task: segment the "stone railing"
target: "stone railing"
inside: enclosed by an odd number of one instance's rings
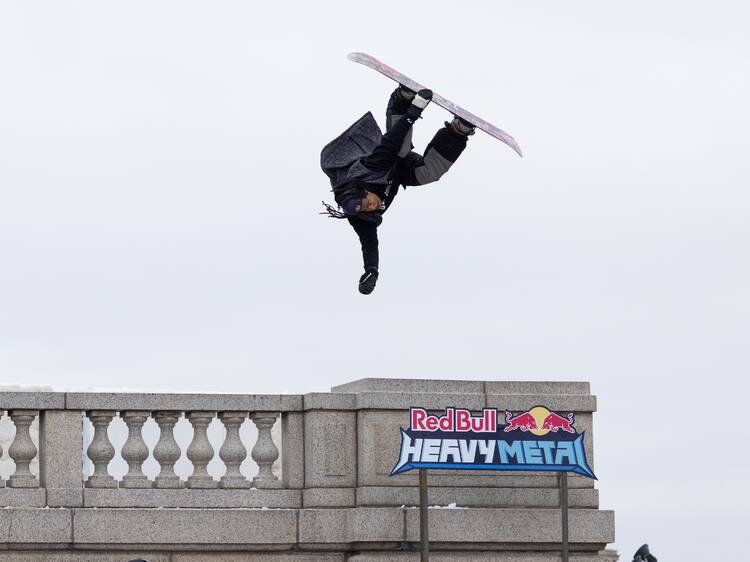
[[[275,443],[272,433],[289,447],[302,451],[302,397],[285,395],[242,396],[228,395],[97,393],[0,393],[1,405],[17,430],[7,453],[16,466],[7,483],[0,479],[0,506],[61,507],[301,507],[302,463],[288,464],[296,458],[292,452],[285,456],[287,463],[281,463],[281,478],[271,469],[279,460],[281,443]],[[181,417],[192,427],[189,446],[183,451],[175,440],[174,429]],[[127,428],[127,439],[117,451],[110,438],[114,421],[118,417]],[[225,429],[220,447],[214,447],[206,434],[209,424],[218,422]],[[143,434],[143,426],[150,419],[155,422],[158,441],[149,449]],[[127,472],[118,480],[109,471],[117,453],[127,465]],[[190,460],[193,472],[184,480],[175,473],[175,465],[181,458]],[[150,454],[161,469],[152,480],[147,477],[142,467]],[[251,480],[241,473],[240,467],[249,455],[257,466],[257,473]],[[223,475],[215,480],[206,468],[216,455],[223,464]],[[242,440],[239,429],[248,422],[256,428],[253,444]],[[84,441],[86,430],[92,426],[93,437],[86,448]],[[39,477],[30,472],[30,463],[37,460]],[[29,428],[38,419],[38,435],[31,436]],[[89,475],[84,472],[84,459],[94,468]],[[277,424],[282,431],[272,431]]]
[[[0,392],[0,413],[7,412],[2,423],[14,425],[16,434],[0,456],[15,465],[0,483],[0,560],[44,560],[42,552],[64,550],[72,560],[131,560],[127,557],[169,561],[258,560],[300,562],[411,560],[418,541],[417,474],[388,475],[398,454],[399,426],[408,426],[408,408],[417,404],[437,411],[452,405],[478,410],[488,406],[519,411],[541,403],[555,410],[576,412],[577,429],[586,431],[585,446],[590,465],[594,466],[592,431],[596,402],[586,383],[543,383],[366,379],[333,388],[331,392],[300,395],[258,395],[103,393]],[[438,509],[429,519],[435,560],[504,560],[514,552],[539,551],[538,561],[554,560],[560,539],[558,479],[552,474],[430,471],[430,503],[462,509]],[[582,560],[614,560],[601,550],[614,540],[613,513],[600,510],[594,481],[573,475],[569,479],[571,549]],[[251,558],[233,558],[246,551],[257,553]],[[40,558],[18,554],[32,548]]]

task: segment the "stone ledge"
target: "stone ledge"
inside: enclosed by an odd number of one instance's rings
[[[178,411],[182,412],[191,411],[264,411],[281,412],[302,410],[302,395],[263,395],[217,394],[135,393],[66,393],[66,408],[81,410],[113,410]]]
[[[575,412],[579,413],[588,412],[595,412],[597,407],[595,396],[587,395],[555,395],[533,394],[487,394],[485,406],[515,411],[526,410],[538,405],[543,405],[555,411]],[[501,415],[497,422],[505,423]]]
[[[84,488],[52,488],[46,487],[46,502],[44,505],[54,508],[55,507],[83,507]]]
[[[384,410],[404,410],[405,418],[408,419],[408,409],[413,406],[419,406],[430,409],[441,410],[452,406],[468,408],[474,410],[481,410],[485,405],[485,398],[484,394],[468,393],[397,392],[361,392],[356,395],[356,407],[359,411],[363,409]]]
[[[42,488],[12,488],[6,487],[0,489],[0,506],[5,507],[44,507],[47,505],[46,500],[46,491]]]
[[[365,378],[330,388],[332,393],[392,392],[399,393],[423,393],[425,388],[429,388],[430,393],[441,394],[485,394],[485,383],[481,381],[457,380],[423,379],[399,379]]]
[[[189,551],[246,549],[261,551],[298,548],[313,550],[330,550],[353,546],[375,549],[394,549],[405,542],[419,543],[418,509],[394,507],[359,507],[355,508],[302,509],[143,509],[82,508],[68,509],[13,508],[0,510],[0,543],[6,547],[25,544],[34,548],[52,545],[57,548],[103,549],[148,549]],[[431,508],[430,513],[430,537],[436,549],[449,547],[460,550],[486,548],[516,550],[554,548],[561,536],[559,509]],[[614,512],[572,508],[570,512],[570,535],[574,551],[599,550],[614,540]]]
[[[281,546],[289,548],[296,542],[297,523],[295,510],[274,509],[89,509],[74,509],[73,541],[78,545],[155,545],[182,548],[192,545],[251,545],[256,548]]]
[[[583,381],[486,381],[464,380],[416,379],[400,379],[367,378],[331,387],[331,393],[379,393],[383,392],[402,393],[459,394],[488,394],[511,395],[515,394],[526,395],[532,394],[545,395],[591,395],[590,383]]]
[[[556,552],[530,552],[526,553],[506,552],[438,552],[430,551],[430,562],[560,562],[560,554]],[[419,562],[421,555],[417,552],[389,552],[385,553],[362,553],[349,557],[348,562]],[[610,551],[604,551],[597,553],[586,554],[578,553],[571,553],[569,562],[614,562],[618,560],[617,554]]]
[[[559,543],[561,539],[561,514],[559,509],[510,509],[471,508],[467,509],[429,509],[430,541],[437,543],[485,543],[540,544]],[[589,544],[601,548],[614,541],[614,512],[591,509],[569,509],[570,543]],[[419,514],[417,508],[408,508],[406,518],[406,541],[419,541]]]
[[[351,508],[347,509],[302,509],[299,514],[299,543],[307,545],[326,544],[349,544],[357,542],[397,543],[404,540],[404,517],[402,508]]]
[[[142,559],[152,562],[419,562],[420,556],[418,552],[393,551],[389,552],[372,552],[349,555],[340,553],[240,553],[223,551],[194,553],[188,552],[176,552],[169,554],[153,552],[131,551],[112,552],[98,551],[14,551],[0,551],[0,562],[128,562],[134,559]],[[559,562],[561,556],[554,552],[541,553],[537,552],[522,553],[506,552],[433,552],[429,554],[432,562]],[[611,551],[587,554],[571,553],[570,562],[617,562],[617,554]]]
[[[84,488],[84,507],[161,508],[297,508],[302,507],[302,490],[233,489],[104,489]]]
[[[558,488],[558,475],[544,474],[532,471],[520,471],[512,473],[496,472],[477,470],[465,470],[457,471],[430,469],[428,473],[428,484],[430,488],[437,487],[462,487],[469,488],[473,487],[492,488]],[[392,477],[384,475],[382,484],[378,482],[377,486],[386,487],[399,487],[418,486],[418,471],[413,471]],[[569,473],[568,478],[568,488],[594,488],[596,482],[589,478]]]
[[[215,554],[207,553],[196,554],[190,553],[177,553],[173,554],[169,562],[346,562],[346,554],[334,553],[327,554],[289,553],[274,553],[274,554],[243,552],[242,554],[226,552],[220,552]]]
[[[356,395],[352,394],[311,393],[303,395],[304,411],[315,410],[352,410],[356,409]]]
[[[65,409],[65,396],[63,392],[16,391],[0,391],[0,411],[4,410],[23,409],[36,410],[59,409]]]
[[[52,544],[59,546],[70,544],[72,532],[72,511],[68,509],[24,508],[0,509],[0,545],[13,544],[17,545],[30,544]]]
[[[502,395],[517,394],[563,395],[590,395],[591,391],[589,382],[576,381],[487,381],[485,384],[485,393],[489,395],[498,394]]]
[[[303,504],[305,508],[334,507],[355,507],[355,488],[308,488],[303,490]]]
[[[42,552],[20,551],[0,551],[0,562],[129,562],[135,559],[142,559],[151,562],[171,562],[169,554],[162,553],[135,551],[118,552],[90,551],[64,551]]]
[[[547,507],[553,508],[559,506],[559,491],[554,488],[494,488],[476,487],[472,488],[450,487],[429,487],[429,505],[446,505],[454,503],[459,506],[472,507],[493,507],[497,508],[512,507],[528,507],[532,508]],[[357,506],[417,506],[419,502],[419,490],[415,487],[359,487],[357,491]],[[598,508],[599,502],[598,490],[591,488],[571,489],[569,491],[569,507],[584,508]]]

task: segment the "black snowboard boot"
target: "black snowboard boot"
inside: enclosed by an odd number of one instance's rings
[[[400,98],[407,102],[411,103],[417,93],[404,85],[400,84],[396,89],[395,92]]]
[[[359,282],[359,292],[365,295],[368,295],[372,293],[376,285],[378,277],[378,271],[375,269],[366,269],[364,274],[360,277]]]
[[[422,89],[416,94],[406,112],[407,117],[413,122],[420,117],[422,112],[432,99],[432,91],[428,89]]]
[[[475,126],[463,119],[459,117],[454,115],[454,119],[450,123],[446,122],[445,125],[451,129],[455,133],[465,136],[469,136],[475,134]]]
[[[399,85],[393,92],[390,97],[388,104],[387,112],[388,114],[401,115],[405,114],[416,94],[417,93],[403,85]]]

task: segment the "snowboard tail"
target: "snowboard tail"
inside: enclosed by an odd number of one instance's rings
[[[513,137],[501,129],[469,112],[443,97],[433,91],[432,102],[447,110],[453,114],[465,120],[511,147],[519,156],[523,157],[521,148]],[[422,85],[375,58],[365,53],[354,52],[348,55],[349,60],[369,67],[415,91],[423,89]]]

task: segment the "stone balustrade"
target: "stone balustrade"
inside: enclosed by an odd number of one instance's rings
[[[575,411],[578,430],[586,430],[585,447],[590,464],[594,468],[593,415],[597,405],[587,383],[564,383],[366,379],[333,388],[331,392],[300,395],[255,395],[124,393],[0,392],[0,412],[16,430],[11,443],[0,449],[0,459],[12,460],[13,469],[0,484],[0,560],[45,560],[43,552],[70,552],[68,560],[207,560],[315,562],[413,560],[418,538],[416,473],[388,476],[399,451],[399,426],[408,426],[408,407],[418,405],[439,411],[448,406],[521,410],[540,404],[559,411]],[[435,560],[518,560],[521,552],[535,551],[534,562],[554,561],[560,538],[557,479],[554,474],[429,471],[430,503],[457,509],[437,509],[429,520]],[[614,538],[614,513],[601,510],[594,481],[573,475],[569,479],[571,549],[579,561],[615,560],[614,554],[602,552]]]

